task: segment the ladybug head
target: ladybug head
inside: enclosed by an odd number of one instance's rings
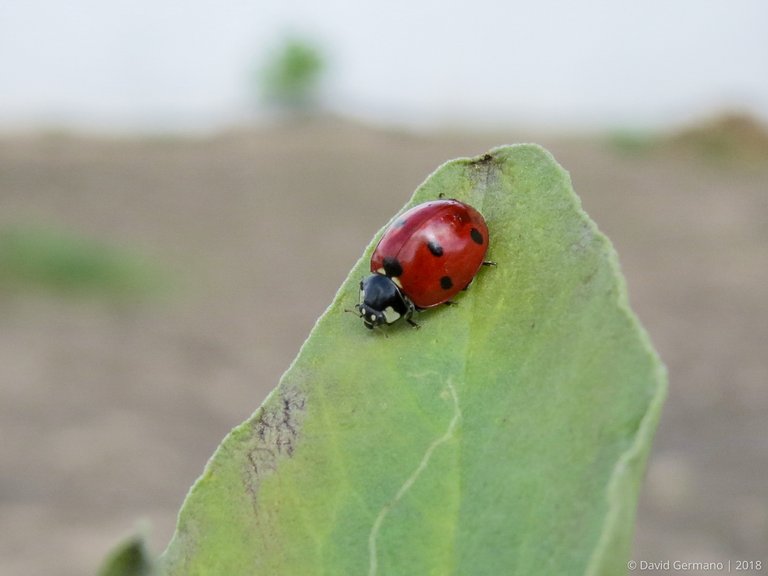
[[[372,329],[376,326],[393,323],[402,317],[410,318],[414,310],[414,306],[390,277],[379,274],[373,274],[360,282],[360,302],[355,307],[367,328]]]

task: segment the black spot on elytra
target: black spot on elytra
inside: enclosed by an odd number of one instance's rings
[[[478,244],[481,245],[483,244],[484,240],[482,233],[476,228],[473,227],[470,232],[470,235],[473,241]]]
[[[434,240],[430,240],[427,245],[429,250],[434,256],[439,257],[443,255],[443,247]]]
[[[453,285],[452,279],[448,276],[443,276],[440,280],[440,285],[442,289],[447,290],[452,289]]]
[[[385,272],[386,276],[391,277],[398,277],[402,275],[403,271],[402,266],[396,257],[385,257],[383,261],[383,265]]]

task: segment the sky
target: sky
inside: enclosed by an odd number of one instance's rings
[[[763,0],[602,0],[521,2],[497,0],[391,1],[377,4],[348,0],[282,0],[278,1],[202,0],[70,0],[0,0],[0,129],[63,127],[112,131],[208,130],[222,127],[258,116],[253,87],[253,73],[288,33],[308,39],[322,47],[330,64],[323,88],[323,101],[333,112],[374,122],[421,126],[520,126],[556,129],[649,128],[685,122],[726,109],[745,110],[768,120],[768,3]]]

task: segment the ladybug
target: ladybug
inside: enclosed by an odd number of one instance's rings
[[[470,284],[481,266],[494,264],[484,260],[488,248],[489,232],[483,216],[472,206],[454,199],[440,199],[415,206],[400,216],[386,231],[373,252],[370,265],[372,274],[360,282],[360,302],[355,307],[365,326],[370,329],[380,325],[391,324],[402,318],[413,326],[419,327],[411,318],[414,312],[446,303],[452,304],[451,298]]]

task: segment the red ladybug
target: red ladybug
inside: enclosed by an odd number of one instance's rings
[[[442,199],[421,204],[405,212],[387,229],[373,253],[371,260],[371,275],[360,283],[360,303],[355,307],[367,328],[393,323],[402,317],[413,326],[418,326],[411,318],[415,311],[450,302],[451,298],[469,285],[483,264],[493,264],[484,260],[488,248],[489,234],[484,218],[476,209],[459,201]]]

